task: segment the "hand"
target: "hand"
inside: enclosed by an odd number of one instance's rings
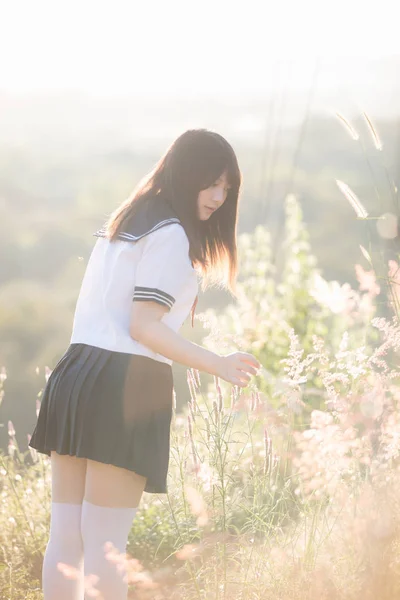
[[[251,375],[255,375],[261,366],[257,359],[253,355],[242,352],[236,352],[220,358],[217,368],[217,376],[226,381],[240,387],[246,387],[251,379]]]

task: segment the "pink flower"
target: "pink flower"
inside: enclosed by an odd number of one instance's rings
[[[57,569],[68,579],[79,579],[80,577],[80,571],[77,569],[67,564],[58,561],[57,565]]]
[[[356,308],[358,301],[358,295],[347,282],[341,285],[336,281],[327,282],[318,273],[314,277],[314,285],[310,292],[311,296],[314,297],[317,302],[328,307],[334,314],[349,314]]]
[[[376,278],[374,270],[369,271],[365,271],[361,265],[357,264],[355,265],[356,277],[359,282],[359,286],[361,291],[367,291],[370,295],[374,297],[380,294],[380,286],[376,282]]]
[[[203,548],[200,545],[186,544],[175,553],[176,557],[180,560],[190,560],[201,554]]]
[[[194,488],[190,486],[185,486],[186,497],[187,497],[192,512],[197,518],[196,524],[201,527],[206,525],[208,522],[208,516],[206,504],[201,494]]]
[[[200,374],[198,370],[193,368],[191,370],[195,380],[197,387],[200,388],[201,382],[200,378]]]

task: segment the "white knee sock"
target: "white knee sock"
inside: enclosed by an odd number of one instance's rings
[[[114,545],[119,552],[125,553],[128,536],[137,508],[118,508],[98,506],[83,500],[81,528],[84,550],[84,568],[85,576],[92,574],[99,576],[99,580],[94,587],[99,590],[105,600],[127,600],[128,585],[123,581],[124,573],[117,570],[117,565],[109,561],[105,555],[104,544],[109,541]]]
[[[83,547],[81,535],[81,513],[82,505],[52,502],[51,509],[51,516],[50,535],[44,558],[42,570],[42,586],[44,594],[44,600],[83,600],[84,596],[83,581]],[[57,567],[57,563],[64,563],[77,570],[77,578],[68,579]]]

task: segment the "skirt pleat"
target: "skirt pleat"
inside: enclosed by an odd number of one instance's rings
[[[170,429],[172,414],[173,379],[171,366],[143,356],[111,351],[84,344],[71,344],[52,372],[45,387],[36,426],[29,443],[31,447],[49,456],[53,450],[60,454],[90,459],[128,469],[147,478],[145,492],[166,493],[170,445]]]

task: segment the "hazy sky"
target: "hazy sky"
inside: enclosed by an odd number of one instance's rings
[[[105,96],[127,94],[148,95],[203,94],[217,97],[233,90],[236,94],[271,90],[282,75],[275,69],[276,61],[291,59],[290,86],[306,89],[312,76],[317,55],[327,66],[319,85],[333,86],[341,79],[355,78],[342,67],[339,75],[334,67],[339,58],[359,56],[373,58],[400,54],[396,1],[369,2],[354,0],[277,0],[271,1],[173,0],[110,1],[60,0],[0,1],[0,57],[1,64],[0,91],[21,92],[37,92],[67,90],[80,90]],[[361,70],[356,73],[361,84],[371,76]]]

